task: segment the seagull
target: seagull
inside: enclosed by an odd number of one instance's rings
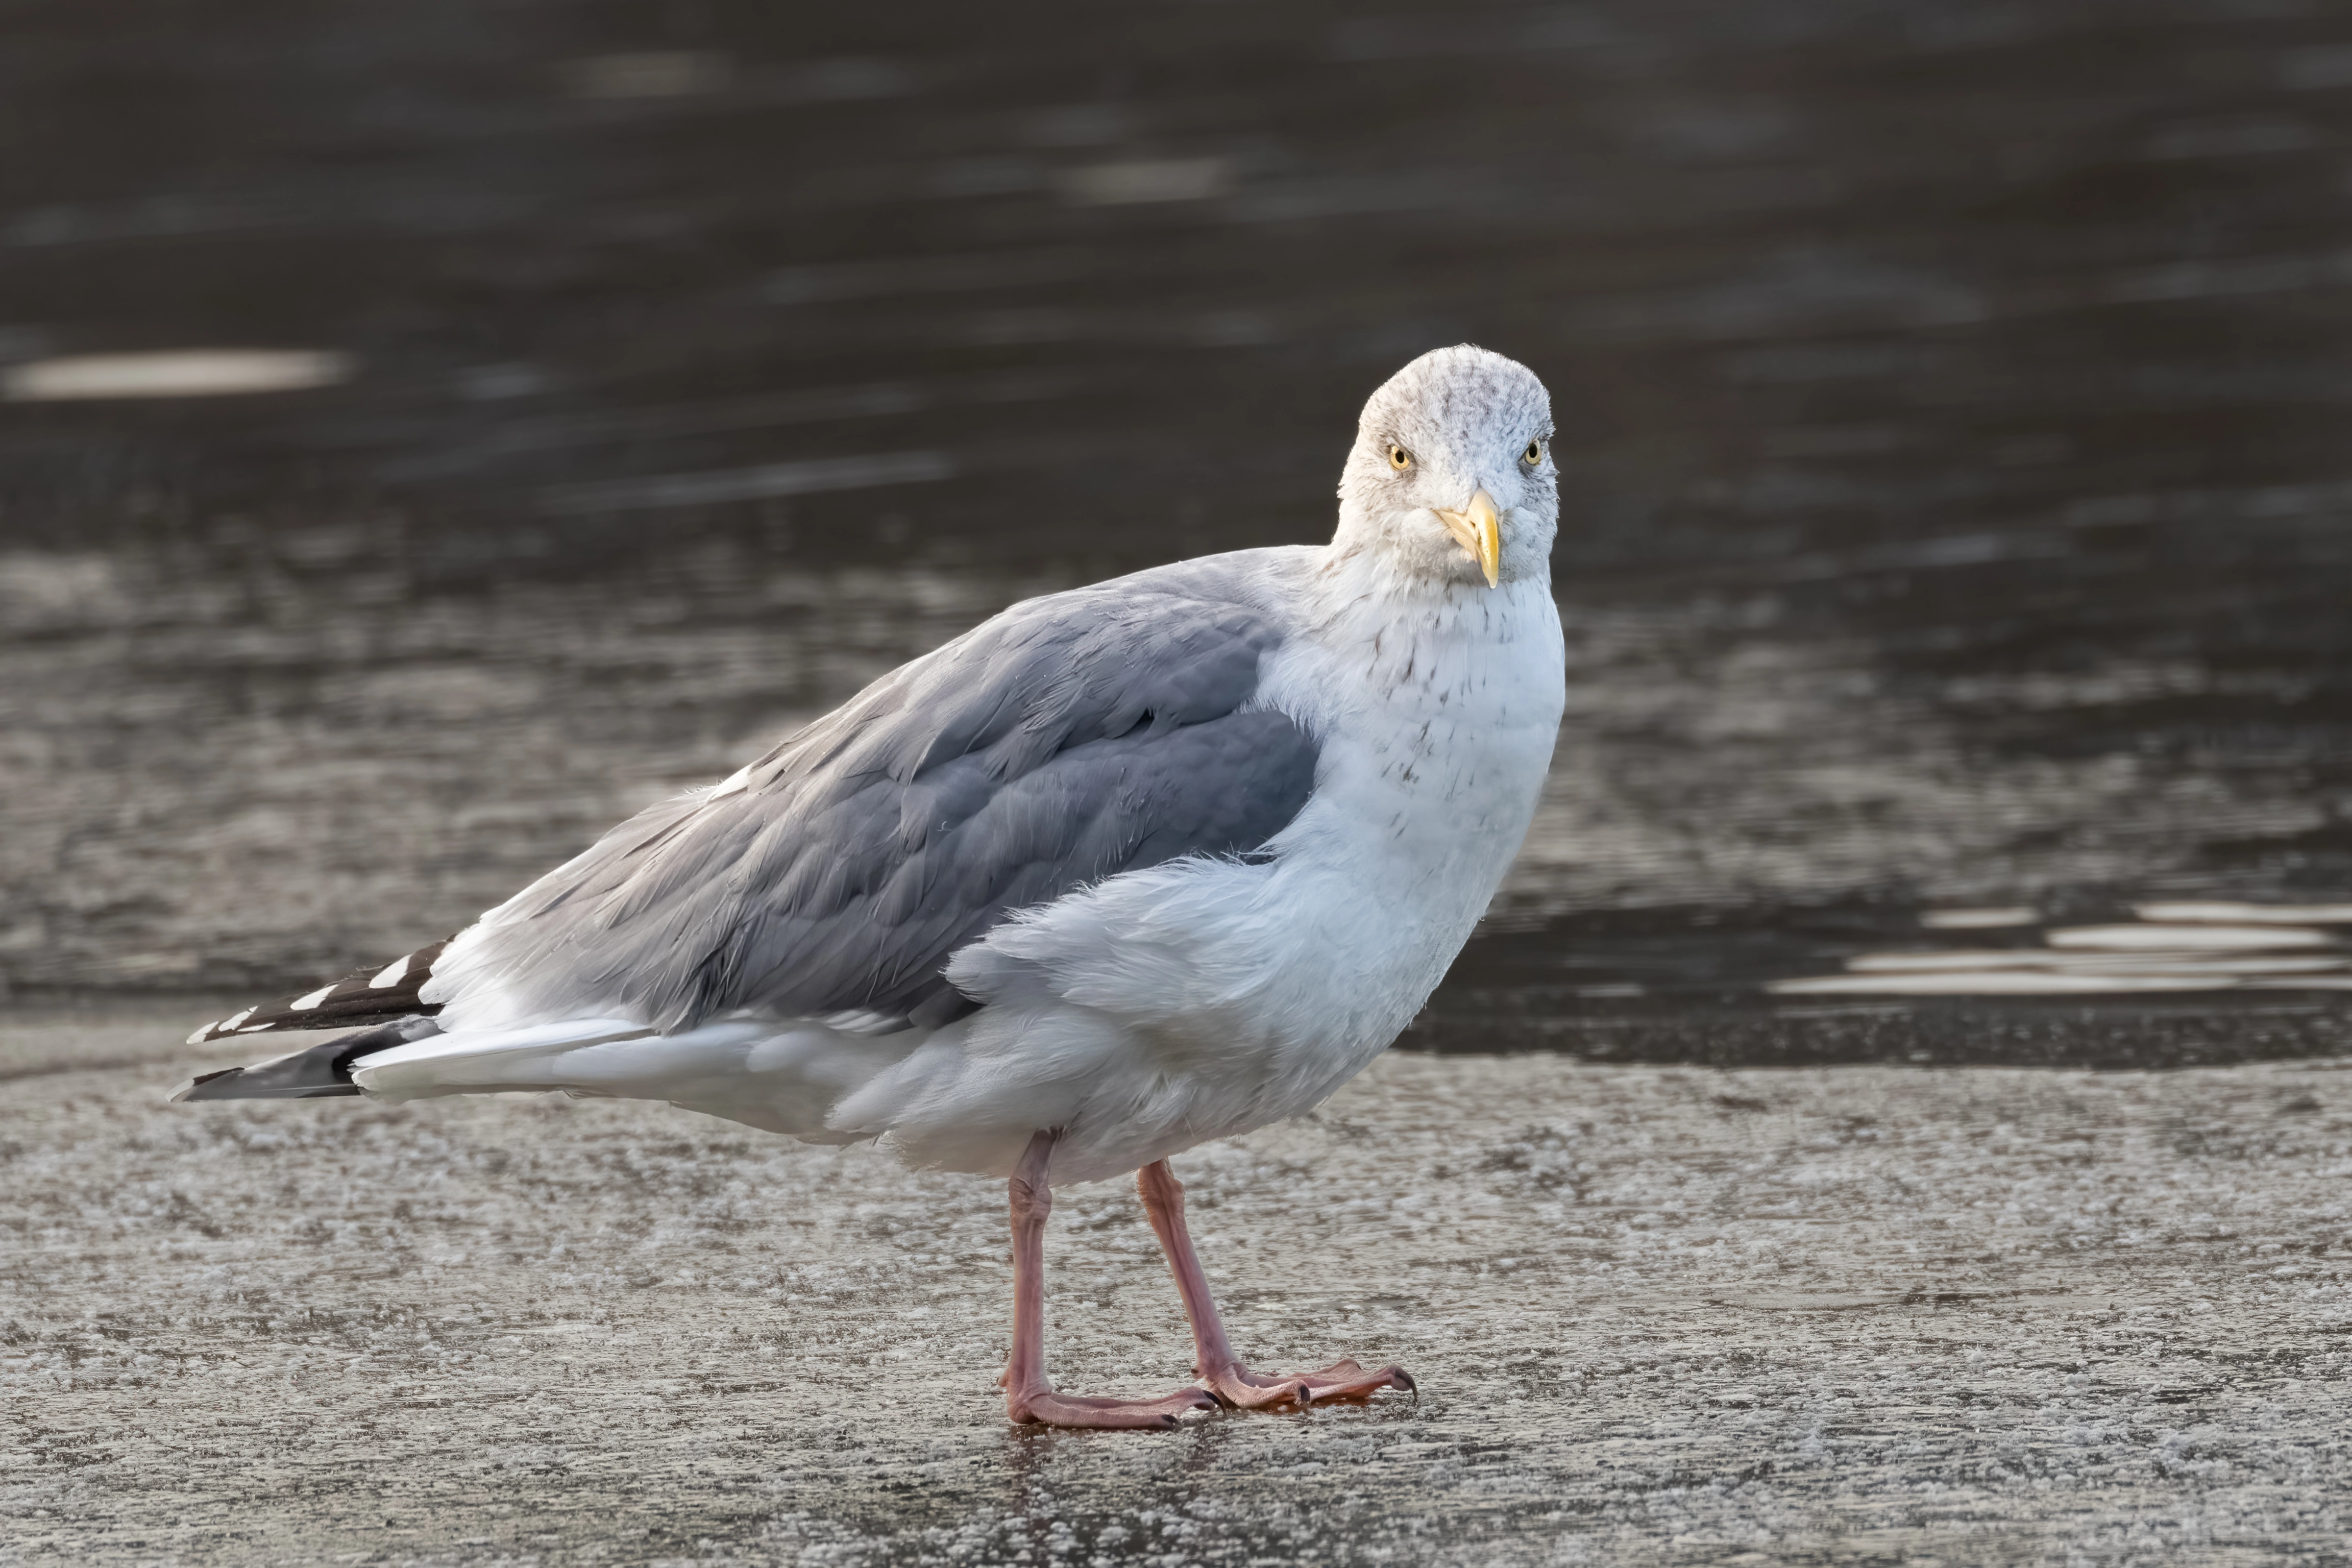
[[[1383,1052],[1422,1007],[1478,922],[1528,830],[1564,712],[1564,641],[1549,577],[1559,509],[1549,395],[1530,370],[1497,353],[1462,344],[1415,358],[1369,398],[1342,471],[1331,542],[1214,554],[1024,601],[889,674],[719,783],[650,806],[452,937],[384,965],[198,1029],[191,1044],[285,1029],[354,1031],[257,1065],[197,1076],[174,1100],[362,1096],[391,1101],[515,1090],[658,1100],[820,1144],[878,1141],[912,1165],[1007,1179],[1013,1239],[1013,1332],[1001,1383],[1012,1421],[1072,1427],[1167,1427],[1192,1410],[1309,1405],[1415,1387],[1403,1370],[1342,1361],[1307,1374],[1253,1372],[1228,1340],[1189,1234],[1171,1155],[1308,1112]],[[1132,1173],[1193,1331],[1196,1382],[1160,1399],[1065,1394],[1045,1372],[1044,1237],[1055,1186]]]

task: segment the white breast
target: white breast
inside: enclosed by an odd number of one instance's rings
[[[1275,842],[1299,907],[1325,910],[1320,955],[1301,952],[1293,984],[1320,990],[1331,1016],[1349,1020],[1343,1037],[1329,1045],[1353,1058],[1349,1073],[1389,1043],[1426,1000],[1483,912],[1527,834],[1554,747],[1564,703],[1562,638],[1556,608],[1544,583],[1519,583],[1497,589],[1461,588],[1402,596],[1351,597],[1309,637],[1286,647],[1267,676],[1265,700],[1299,715],[1323,740],[1316,794],[1297,822]]]

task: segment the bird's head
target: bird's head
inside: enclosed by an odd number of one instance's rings
[[[1548,393],[1533,372],[1503,356],[1465,343],[1424,353],[1396,373],[1366,404],[1339,487],[1340,520],[1335,542],[1341,550],[1375,552],[1399,574],[1433,584],[1488,586],[1528,579],[1547,580],[1558,518],[1557,474],[1549,450],[1552,428]]]

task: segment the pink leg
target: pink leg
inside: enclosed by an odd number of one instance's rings
[[[1402,1369],[1391,1365],[1369,1373],[1353,1360],[1343,1360],[1318,1373],[1277,1377],[1253,1373],[1242,1363],[1226,1338],[1207,1279],[1193,1249],[1184,1218],[1183,1190],[1165,1160],[1143,1167],[1138,1173],[1139,1193],[1168,1259],[1194,1333],[1198,1372],[1202,1384],[1223,1405],[1246,1408],[1366,1399],[1380,1388],[1414,1389],[1413,1380]]]
[[[1044,1349],[1045,1316],[1043,1236],[1053,1204],[1047,1177],[1055,1135],[1043,1131],[1034,1135],[1009,1183],[1014,1280],[1013,1337],[1010,1358],[1003,1379],[1009,1418],[1015,1422],[1073,1427],[1171,1427],[1182,1411],[1217,1408],[1217,1401],[1202,1389],[1188,1387],[1156,1402],[1057,1394],[1045,1373]]]

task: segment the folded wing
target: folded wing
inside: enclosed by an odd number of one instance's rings
[[[587,1016],[637,1018],[666,1035],[743,1008],[877,1033],[945,1022],[975,1006],[941,976],[948,958],[1013,910],[1047,902],[1103,878],[1189,855],[1254,854],[1297,816],[1314,785],[1317,743],[1289,715],[1255,705],[1261,662],[1285,635],[1273,616],[1217,587],[1200,563],[1026,602],[885,679],[715,788],[655,805],[509,900],[453,942],[421,994],[464,1026]]]

